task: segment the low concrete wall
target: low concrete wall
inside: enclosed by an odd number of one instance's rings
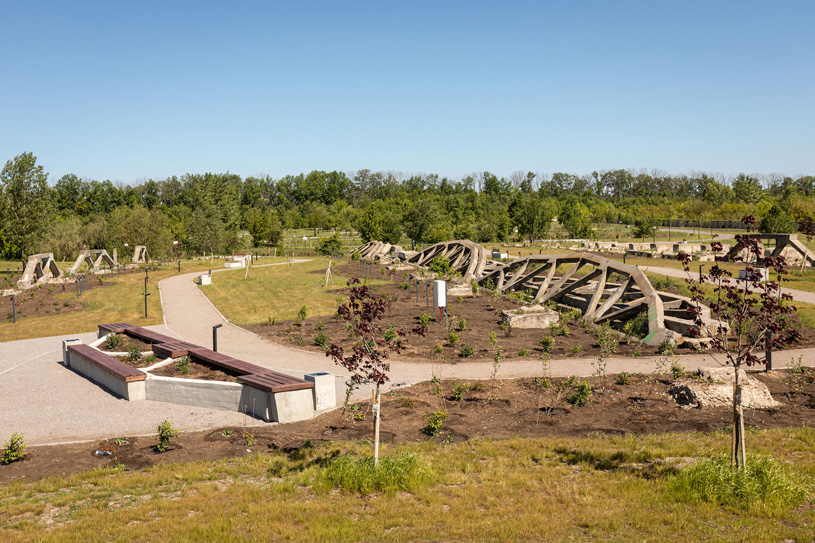
[[[148,374],[146,381],[146,400],[159,401],[181,405],[188,405],[220,410],[242,411],[241,399],[244,386],[240,384],[220,381],[209,381],[158,376]]]
[[[145,381],[136,381],[128,383],[123,380],[118,378],[103,370],[80,354],[66,350],[63,361],[65,365],[106,389],[121,397],[130,401],[144,400],[146,396],[145,391]]]

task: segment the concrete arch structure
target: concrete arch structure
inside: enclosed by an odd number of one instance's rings
[[[44,283],[51,279],[56,279],[61,277],[62,273],[57,264],[52,253],[42,253],[29,256],[28,260],[21,279],[17,283],[18,289],[26,289],[30,288],[36,284]]]
[[[455,240],[436,244],[425,249],[407,260],[409,264],[421,266],[429,266],[432,261],[440,256],[447,258],[450,262],[452,268],[461,273],[464,281],[476,280],[483,276],[486,270],[494,268],[495,263],[487,260],[487,251],[483,246],[469,240]]]
[[[145,263],[149,262],[149,258],[146,246],[142,246],[138,245],[140,246],[135,246],[133,258],[132,263],[136,264],[141,263]]]
[[[390,251],[392,246],[388,243],[374,240],[352,250],[351,253],[359,253],[361,258],[366,259],[375,259],[379,257],[387,255]]]
[[[755,234],[745,234],[751,239],[756,239],[761,242],[770,241],[775,241],[775,246],[772,251],[766,250],[771,256],[776,257],[780,256],[785,249],[790,249],[799,255],[810,267],[815,266],[815,256],[798,238],[798,234],[780,234],[759,233]],[[725,260],[732,260],[738,256],[740,252],[738,245],[734,243],[728,252],[725,256]]]
[[[82,250],[79,254],[75,262],[67,271],[68,275],[73,275],[78,272],[83,263],[87,265],[89,270],[93,272],[99,271],[105,263],[111,269],[117,265],[115,251],[113,258],[108,254],[106,250]]]

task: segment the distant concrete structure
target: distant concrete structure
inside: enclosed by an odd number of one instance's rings
[[[756,234],[745,234],[750,239],[756,239],[761,242],[768,241],[775,241],[775,246],[772,251],[766,250],[764,251],[773,257],[784,256],[787,264],[794,264],[793,260],[797,255],[797,260],[805,259],[806,263],[811,267],[815,264],[815,256],[798,238],[798,234],[780,234],[758,233]],[[725,260],[731,260],[738,256],[740,251],[738,245],[734,243],[725,256]]]
[[[50,279],[56,279],[61,277],[62,273],[57,264],[52,253],[43,253],[29,256],[22,278],[18,281],[17,285],[19,289],[27,289],[37,284],[45,283]]]
[[[149,256],[147,251],[147,247],[139,245],[135,247],[133,256],[132,263],[136,264],[141,263],[147,263],[149,260]]]
[[[111,257],[106,250],[82,250],[79,254],[75,262],[67,271],[67,275],[73,275],[77,273],[83,263],[87,265],[88,269],[92,272],[100,271],[102,265],[107,264],[111,269],[117,265],[114,251],[114,257]]]

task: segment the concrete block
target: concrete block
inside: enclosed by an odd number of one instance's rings
[[[141,400],[145,399],[145,381],[137,381],[128,383],[121,379],[108,373],[92,362],[88,361],[85,357],[78,353],[66,351],[69,367],[104,388],[125,399],[132,401]]]
[[[71,344],[83,344],[82,340],[78,339],[64,339],[62,342],[62,350],[63,366],[70,367],[69,355],[67,350],[67,346]]]
[[[257,389],[248,385],[243,385],[240,401],[241,405],[241,412],[245,408],[247,413],[252,413],[253,417],[260,418],[267,422],[274,422],[271,401],[271,393]]]
[[[753,272],[753,277],[756,277],[758,282],[763,283],[769,281],[769,273],[767,268],[755,268]],[[739,279],[744,280],[747,276],[747,270],[739,270]]]
[[[313,393],[314,405],[314,409],[318,411],[326,409],[330,409],[336,407],[336,389],[335,376],[327,372],[319,372],[304,375],[304,379],[314,383]]]
[[[284,423],[310,419],[314,416],[314,403],[312,389],[301,389],[292,391],[275,393],[271,395],[271,403],[272,419],[277,422]]]
[[[200,286],[206,285],[210,285],[212,284],[211,277],[210,275],[206,274],[199,276],[199,280],[198,282]]]
[[[149,374],[144,382],[146,399],[181,405],[189,405],[219,410],[242,411],[241,401],[243,388],[242,384],[219,381],[209,381],[158,376]]]

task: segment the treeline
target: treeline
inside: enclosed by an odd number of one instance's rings
[[[506,179],[485,171],[453,180],[433,174],[414,175],[364,170],[352,173],[317,171],[275,179],[269,176],[244,178],[230,173],[189,174],[130,185],[85,179],[73,174],[63,175],[52,187],[33,153],[24,153],[7,162],[0,176],[3,220],[0,249],[8,259],[36,252],[54,252],[57,258],[72,258],[82,247],[124,250],[125,245],[146,244],[154,256],[170,252],[176,247],[188,254],[229,253],[253,246],[281,244],[282,230],[300,228],[358,230],[363,238],[399,242],[405,238],[426,244],[453,238],[468,238],[482,243],[509,239],[517,231],[520,238],[533,239],[549,235],[555,216],[571,238],[591,237],[595,223],[653,223],[668,219],[739,221],[744,215],[771,216],[773,229],[794,230],[795,222],[815,212],[815,177],[757,177],[741,174],[727,180],[702,173],[676,176],[658,172],[604,171],[580,176],[566,173],[544,174],[517,171]]]

